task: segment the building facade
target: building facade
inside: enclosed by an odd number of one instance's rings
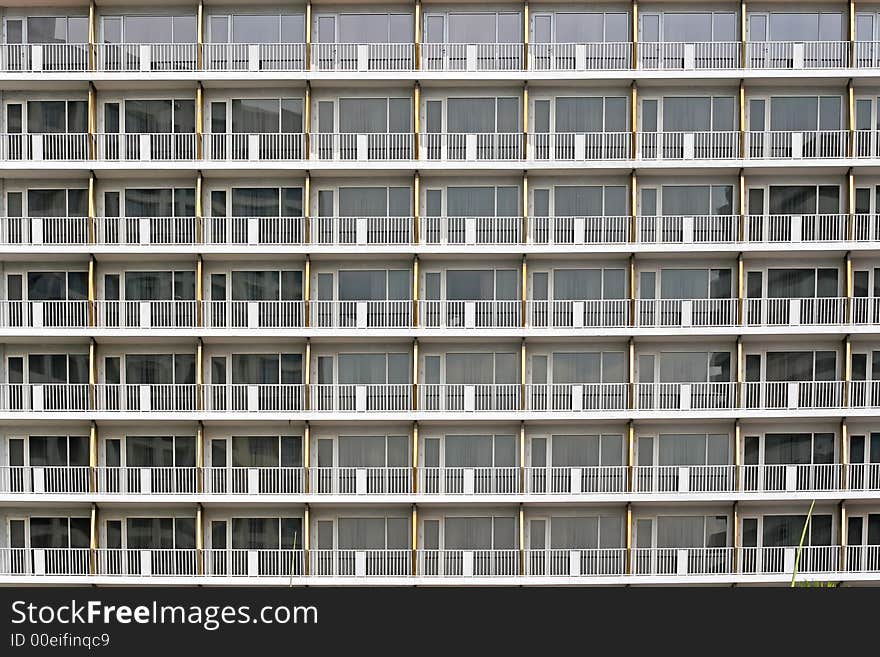
[[[801,579],[859,584],[880,578],[880,3],[587,1],[349,3],[73,1],[1,8],[0,63],[0,584],[532,585],[769,584]]]

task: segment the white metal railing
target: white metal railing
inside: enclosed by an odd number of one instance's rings
[[[181,133],[95,133],[95,151],[97,159],[108,161],[138,161],[142,162],[195,160],[199,157],[198,137],[196,133],[179,132]]]
[[[199,571],[198,551],[194,548],[165,549],[151,548],[98,548],[96,552],[97,574],[104,576],[137,577],[190,577],[197,576]]]
[[[832,213],[830,214],[813,214],[801,215],[787,214],[747,215],[744,227],[744,239],[748,242],[803,242],[846,241],[849,237],[849,215]]]
[[[736,490],[735,465],[661,465],[657,466],[633,466],[633,491],[641,493],[707,493],[730,492]]]
[[[444,133],[439,131],[429,133],[421,133],[419,137],[419,159],[424,160],[451,161],[507,161],[523,159],[523,132]]]
[[[12,412],[81,412],[89,409],[89,384],[50,383],[44,384],[0,383],[0,410]]]
[[[242,549],[238,548],[228,549],[211,548],[203,551],[204,575],[210,577],[244,577],[248,578],[301,576],[305,574],[305,552],[301,549],[288,549],[268,548]],[[285,542],[289,538],[284,536]]]
[[[25,493],[29,494],[58,493],[87,493],[90,489],[90,470],[89,466],[63,465],[46,465],[12,466],[5,465],[0,467],[0,493]]]
[[[320,494],[354,495],[377,494],[407,494],[412,492],[412,467],[374,467],[338,466],[336,467],[311,467],[309,473],[312,492]]]
[[[157,413],[158,412],[193,412],[197,410],[198,386],[194,384],[113,384],[101,383],[93,385],[94,391],[95,410],[104,411]]]
[[[853,56],[853,65],[857,68],[875,68],[880,67],[880,42],[876,41],[856,41]]]
[[[203,326],[210,328],[297,328],[305,326],[305,302],[300,300],[213,300],[203,302],[204,315]]]
[[[233,71],[250,73],[264,71],[300,71],[305,69],[305,44],[301,43],[204,43],[202,47],[202,68],[207,71]]]
[[[670,160],[711,160],[734,159],[741,157],[740,152],[741,132],[732,130],[716,131],[671,132],[641,132],[637,133],[638,157],[643,159]]]
[[[202,239],[205,244],[220,245],[296,245],[305,244],[307,235],[305,218],[301,216],[267,216],[247,217],[243,216],[217,217],[202,218]]]
[[[417,550],[417,571],[419,575],[431,577],[511,577],[518,576],[520,571],[520,552],[516,549],[421,549]]]
[[[721,41],[709,42],[648,42],[642,41],[638,44],[639,64],[642,69],[663,70],[735,69],[741,68],[741,41],[725,42]]]
[[[564,328],[617,328],[629,326],[630,318],[630,303],[628,299],[588,299],[584,300],[554,300],[540,301],[530,300],[526,302],[527,314],[527,325],[531,327]]]
[[[311,43],[311,65],[314,70],[323,71],[350,71],[357,72],[380,71],[410,71],[415,69],[414,43]]]
[[[591,493],[609,494],[627,492],[628,484],[628,469],[626,465],[604,466],[549,466],[537,467],[533,466],[525,468],[525,493],[530,494],[552,494],[573,495]]]
[[[377,576],[388,577],[404,577],[412,575],[412,563],[413,551],[409,549],[314,549],[309,551],[310,576],[361,577]]]
[[[419,492],[423,494],[445,494],[462,495],[485,494],[516,494],[520,492],[520,470],[517,466],[503,467],[497,466],[447,467],[422,467],[418,468]]]
[[[259,413],[264,412],[297,412],[305,409],[305,384],[219,384],[207,384],[203,386],[202,402],[206,411],[213,412]]]
[[[334,217],[310,217],[310,238],[312,244],[341,246],[352,245],[412,245],[414,220],[411,216],[346,217],[332,216]]]
[[[513,411],[520,409],[520,401],[521,389],[519,384],[418,384],[418,407],[420,411],[453,412]]]
[[[90,571],[91,556],[89,548],[20,548],[0,547],[0,575],[19,576],[78,576],[89,575]]]
[[[213,466],[204,468],[203,476],[204,490],[206,494],[243,494],[258,495],[301,494],[305,492],[305,468],[295,466],[235,466],[229,467]]]
[[[54,245],[63,246],[87,244],[89,240],[89,221],[87,217],[68,217],[64,216],[42,217],[11,217],[5,216],[0,218],[0,244],[41,245]]]
[[[634,383],[634,407],[639,410],[676,410],[680,411],[699,410],[726,410],[736,408],[736,382],[695,382],[691,383]]]
[[[420,218],[420,229],[419,240],[421,244],[438,245],[500,245],[521,244],[523,217],[475,216],[452,217],[446,216],[429,216]]]
[[[323,412],[333,411],[340,412],[404,412],[412,410],[412,384],[404,383],[392,384],[311,384],[310,389],[310,407],[312,411]]]
[[[800,42],[780,41],[765,41],[746,43],[746,67],[758,69],[819,69],[849,67],[850,47],[849,41],[804,41]]]
[[[762,381],[743,383],[743,404],[744,408],[763,409],[792,409],[819,408],[839,408],[843,407],[845,382],[839,381]]]
[[[526,411],[548,411],[552,412],[567,411],[573,412],[592,411],[621,410],[628,408],[629,391],[627,383],[550,383],[546,384],[526,384],[525,389]]]
[[[337,301],[309,301],[311,326],[319,328],[405,328],[412,327],[412,312],[413,304],[411,300],[351,300]]]
[[[799,131],[779,130],[759,131],[749,130],[746,134],[745,157],[751,159],[800,159],[845,158],[849,157],[849,146],[850,136],[848,130],[811,130]]]
[[[89,43],[65,43],[19,44],[7,43],[0,45],[0,71],[11,73],[26,72],[31,73],[48,72],[52,73],[65,72],[83,72],[89,70]]]
[[[843,466],[837,462],[826,464],[777,464],[745,465],[741,466],[741,486],[743,491],[795,492],[840,490],[842,486],[842,478]]]
[[[744,300],[745,308],[744,323],[750,325],[773,326],[783,325],[787,326],[810,325],[841,325],[849,323],[847,315],[847,297],[815,297],[813,298],[748,298]],[[866,312],[865,320],[869,319]]]
[[[529,243],[543,245],[568,245],[617,244],[630,242],[631,218],[626,216],[575,216],[527,217]]]
[[[844,466],[846,481],[846,488],[853,490],[880,490],[880,463],[875,462],[873,463],[849,463]]]
[[[547,549],[525,549],[524,555],[525,576],[538,577],[579,577],[622,576],[627,574],[627,557],[625,548],[604,548],[558,549],[545,548]]]
[[[713,299],[703,298],[699,299],[636,299],[636,325],[642,327],[723,327],[737,324],[738,316],[738,299],[734,298]]]
[[[798,546],[786,546],[784,547],[744,547],[739,549],[738,572],[749,574],[781,574],[792,575],[797,560],[797,570],[798,574],[823,573],[836,573],[840,572],[842,549],[838,546],[803,546],[799,561],[797,557]]]
[[[162,494],[194,494],[198,492],[198,469],[194,466],[130,466],[116,467],[100,466],[96,468],[97,492],[109,494],[137,494],[141,495]]]
[[[693,547],[689,548],[633,548],[631,557],[632,575],[643,575],[683,576],[694,575],[724,575],[733,573],[735,547]]]
[[[193,328],[199,325],[199,302],[192,300],[136,300],[114,301],[99,300],[94,302],[95,316],[95,325],[104,328],[135,329],[162,328]]]
[[[549,133],[531,132],[527,134],[527,158],[533,160],[585,161],[626,160],[632,159],[632,132]]]
[[[89,325],[89,302],[84,300],[14,301],[2,300],[0,304],[0,327],[7,328],[83,328]]]
[[[97,217],[93,218],[94,234],[94,243],[104,245],[123,245],[127,246],[150,245],[191,245],[199,242],[199,220],[193,216],[173,216],[171,217]]]
[[[421,300],[419,304],[419,322],[421,326],[429,328],[445,328],[450,327],[470,329],[497,328],[509,328],[522,326],[521,301],[517,300]]]
[[[522,43],[421,43],[421,66],[424,71],[519,71],[523,69],[523,59],[524,49]]]
[[[198,44],[194,43],[96,43],[94,47],[97,71],[106,72],[179,72],[194,71],[198,69]]]
[[[310,158],[322,160],[347,161],[398,160],[414,160],[414,136],[412,132],[404,133],[384,133],[380,132],[362,133],[339,133],[319,132],[310,134]]]
[[[862,380],[858,380],[849,382],[847,400],[847,406],[854,408],[880,408],[880,380],[874,380],[870,381]]]
[[[636,242],[643,243],[688,244],[693,243],[731,243],[740,241],[741,216],[737,215],[698,215],[688,216],[680,215],[646,216],[636,216]]]
[[[280,161],[305,159],[305,141],[304,134],[300,132],[270,132],[248,133],[236,132],[232,133],[210,133],[202,136],[205,149],[205,159],[216,161]]]
[[[629,42],[591,42],[589,43],[530,43],[528,47],[529,59],[529,71],[580,71],[603,70],[629,70],[632,66],[633,43]]]
[[[25,160],[34,162],[41,161],[81,161],[89,159],[91,150],[89,133],[84,132],[54,132],[50,133],[0,133],[0,160],[9,161]]]

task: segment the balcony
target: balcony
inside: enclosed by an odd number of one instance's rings
[[[409,300],[353,300],[351,301],[313,301],[309,302],[311,325],[317,328],[356,328],[360,329],[383,328],[411,328],[413,302]]]
[[[844,68],[849,66],[850,46],[849,41],[808,41],[800,42],[769,41],[765,42],[746,42],[746,63],[748,68],[757,69],[780,69],[787,70]],[[870,55],[872,49],[868,47],[873,44],[864,44],[866,48],[861,49]]]
[[[86,43],[7,44],[0,45],[0,71],[11,73],[74,73],[89,71],[89,52],[90,46]]]
[[[246,72],[250,73],[267,72],[289,72],[305,70],[305,59],[306,45],[299,43],[205,43],[202,47],[202,66],[204,71],[221,72]]]
[[[631,218],[628,214],[621,216],[567,216],[527,217],[529,243],[537,245],[558,245],[567,246],[601,244],[622,244],[630,242]]]
[[[223,495],[286,495],[301,494],[305,492],[305,468],[289,466],[255,467],[215,467],[204,467],[203,489],[206,494]]]
[[[204,159],[214,161],[284,161],[305,159],[304,137],[303,133],[282,133],[263,132],[259,133],[214,133],[206,134],[202,137],[205,148]],[[198,157],[194,152],[191,159]]]
[[[118,73],[181,72],[190,72],[199,70],[199,47],[197,43],[96,43],[94,47],[96,70],[101,72]]]
[[[285,328],[300,328],[305,326],[305,302],[294,300],[223,300],[219,301],[206,301],[203,305],[203,325],[213,329],[258,328],[280,329]]]
[[[638,44],[640,68],[651,70],[711,70],[738,69],[741,65],[741,42],[647,42],[643,41]]]
[[[440,132],[420,133],[419,140],[420,148],[419,159],[430,161],[458,162],[467,161],[514,161],[523,159],[523,146],[524,138],[522,132],[447,133]]]
[[[91,141],[88,133],[60,133],[11,133],[0,134],[0,160],[7,161],[84,161],[89,159],[91,155]]]
[[[406,246],[413,244],[413,231],[414,221],[413,217],[399,216],[381,216],[377,217],[310,217],[311,231],[311,243],[316,245],[357,246],[375,245]]]
[[[561,466],[525,467],[525,493],[533,495],[564,495],[595,494],[625,494],[628,490],[628,467],[624,465],[618,466],[585,466],[577,467]]]
[[[415,70],[414,43],[311,43],[311,59],[312,69],[318,71],[353,72],[369,72],[373,71],[390,72],[411,71]]]
[[[726,327],[736,325],[738,318],[738,299],[733,298],[723,299],[636,299],[636,326],[651,328],[674,327]]]
[[[257,413],[302,412],[305,407],[306,386],[302,384],[207,384],[203,386],[202,399],[204,409],[209,412]]]
[[[790,410],[805,409],[827,409],[844,407],[846,383],[842,381],[763,381],[743,383],[743,407],[750,409],[786,409]],[[850,392],[854,397],[853,401],[862,401],[863,404],[853,404],[860,407],[873,401],[866,396],[868,382],[853,382],[850,387]]]
[[[95,325],[104,328],[127,329],[165,328],[193,328],[199,325],[199,302],[191,300],[107,301],[94,301]]]
[[[519,410],[521,406],[520,402],[521,388],[519,384],[419,384],[418,388],[419,398],[419,410],[427,412],[506,412]]]
[[[848,130],[770,131],[756,131],[748,130],[746,134],[746,151],[745,156],[749,159],[814,159],[845,158],[849,157],[850,136]]]
[[[540,301],[530,300],[526,302],[527,313],[526,317],[527,325],[536,328],[621,328],[630,326],[630,301],[626,299],[588,299],[586,300],[557,300]]]
[[[524,47],[522,43],[421,43],[421,66],[424,71],[470,72],[498,72],[523,70]]]
[[[89,324],[89,302],[85,300],[33,301],[5,301],[0,301],[0,328],[86,328]]]
[[[551,412],[618,411],[628,409],[629,388],[627,383],[549,383],[545,384],[526,384],[525,389],[526,410],[533,412]]]
[[[591,132],[589,133],[529,133],[527,137],[528,159],[543,161],[547,160],[558,161],[591,161],[628,160],[632,158],[632,132]]]
[[[528,47],[529,57],[529,69],[533,71],[594,71],[629,70],[632,66],[633,43],[629,42],[595,42],[593,43],[530,43]]]
[[[695,382],[693,383],[634,383],[634,405],[637,410],[682,411],[716,411],[736,409],[736,382]],[[763,405],[749,408],[764,408]]]
[[[387,384],[311,384],[310,389],[310,409],[316,412],[408,412],[413,409],[412,400],[413,385],[408,383]]]
[[[309,469],[312,492],[318,494],[345,495],[395,495],[412,493],[412,467],[315,467]]]
[[[319,160],[342,161],[374,161],[378,160],[393,161],[410,160],[414,158],[414,137],[412,133],[330,133],[323,132],[310,134],[310,158]]]
[[[446,216],[429,216],[421,218],[421,231],[419,236],[421,244],[446,246],[447,245],[506,245],[521,244],[523,217],[475,216],[452,217]]]
[[[501,467],[445,467],[418,467],[419,487],[419,494],[436,495],[504,495],[520,493],[520,470],[517,466]]]
[[[95,133],[95,159],[106,161],[151,162],[191,161],[199,157],[198,135],[193,133]]]
[[[641,132],[637,134],[638,157],[645,160],[728,160],[740,158],[741,132],[731,130],[727,131],[672,132]],[[758,150],[749,151],[752,158],[769,156],[760,154]],[[758,133],[762,135],[786,135],[791,133]],[[847,131],[840,131],[846,144]],[[802,157],[815,157],[815,155],[802,155]]]
[[[420,325],[427,328],[460,328],[467,329],[512,328],[522,326],[521,301],[515,300],[424,300],[419,302]]]

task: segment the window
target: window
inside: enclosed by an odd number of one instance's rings
[[[450,384],[514,384],[519,382],[519,368],[517,362],[517,354],[511,353],[446,353],[446,382]]]
[[[88,44],[88,18],[84,16],[52,17],[46,16],[31,16],[26,19],[27,37],[27,43],[38,44],[68,43],[73,44]],[[9,26],[7,22],[7,37],[8,37]],[[12,40],[6,39],[12,44]]]
[[[553,352],[552,357],[552,379],[554,384],[621,383],[625,381],[625,356],[623,352]]]
[[[623,436],[618,434],[594,435],[553,435],[551,441],[551,462],[553,467],[621,466],[624,462],[624,449]]]
[[[516,300],[518,286],[516,270],[447,270],[446,275],[446,299],[451,300]]]
[[[836,377],[836,368],[837,354],[833,351],[803,351],[799,352],[766,352],[766,381],[834,381]]]
[[[241,467],[273,468],[278,467],[303,467],[303,453],[302,438],[297,436],[233,436],[231,440],[232,467]]]
[[[283,353],[281,354],[232,354],[232,384],[266,385],[283,384],[302,384],[302,355],[294,353]]]
[[[731,381],[730,352],[662,352],[660,356],[660,382],[665,383],[725,382]]]
[[[76,100],[67,101],[43,100],[27,101],[27,132],[31,134],[52,133],[85,133],[89,130],[87,126],[88,116],[87,102]]]

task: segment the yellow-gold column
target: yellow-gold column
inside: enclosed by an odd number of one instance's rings
[[[197,243],[204,243],[204,211],[203,188],[203,172],[199,170],[196,177],[195,186],[196,240]]]
[[[740,169],[738,182],[739,200],[739,225],[737,228],[737,238],[739,242],[745,242],[745,232],[748,213],[747,194],[746,180],[744,170]]]
[[[627,424],[627,443],[626,447],[627,451],[626,455],[627,459],[627,489],[630,493],[634,491],[635,471],[635,439],[634,422],[630,419]]]
[[[413,244],[418,244],[420,240],[420,193],[421,181],[419,171],[415,171],[413,179],[413,204],[412,208],[413,212]]]
[[[417,71],[421,69],[421,53],[422,31],[421,26],[422,4],[421,0],[415,0],[414,15],[414,69]]]
[[[732,509],[733,539],[733,545],[732,572],[737,573],[739,570],[739,556],[741,539],[740,534],[740,528],[738,508],[738,502],[734,501]]]
[[[88,278],[87,292],[88,296],[88,319],[90,328],[96,326],[96,295],[97,291],[96,282],[96,260],[93,254],[89,256],[88,270],[87,274]]]
[[[203,326],[203,317],[202,308],[204,301],[204,275],[203,256],[198,253],[196,264],[195,280],[196,286],[196,304],[197,326]]]
[[[847,116],[848,138],[848,157],[854,157],[855,149],[855,108],[854,85],[853,80],[851,77],[847,84]]]
[[[740,408],[744,406],[744,359],[742,337],[737,335],[736,348],[736,407]]]
[[[528,281],[528,268],[526,255],[524,254],[521,261],[521,283],[520,281],[521,291],[520,297],[521,305],[521,326],[526,328],[527,322],[527,303]]]
[[[311,213],[311,180],[310,171],[307,170],[304,175],[303,198],[303,219],[304,223],[303,240],[305,244],[311,244],[311,239],[310,231],[311,227],[310,223]]]
[[[306,494],[311,493],[310,480],[311,454],[311,439],[310,422],[307,420],[304,424],[303,451],[304,475],[304,490]]]
[[[200,420],[197,425],[196,438],[196,456],[197,478],[197,492],[202,493],[204,492],[204,457],[205,453],[204,444],[204,425]]]
[[[735,479],[735,490],[739,491],[742,490],[742,433],[741,422],[738,418],[735,422],[734,433],[734,457]]]
[[[525,411],[526,405],[526,368],[527,356],[526,341],[524,337],[521,341],[520,357],[520,409]]]
[[[418,551],[418,512],[416,504],[413,504],[411,510],[411,538],[412,560],[412,575],[415,576],[418,574],[417,563]]]
[[[527,82],[523,84],[522,103],[522,114],[523,118],[522,131],[522,153],[519,159],[527,159],[528,155],[528,136],[529,114],[529,90]]]
[[[307,71],[311,69],[311,64],[312,26],[312,4],[311,0],[307,0],[305,7],[305,68]]]
[[[738,114],[739,122],[739,156],[745,159],[747,150],[746,146],[747,142],[746,123],[746,96],[744,80],[741,79],[739,83],[739,91],[738,95],[739,101],[739,110]]]
[[[197,574],[201,576],[204,572],[204,518],[203,507],[201,503],[196,504],[196,530],[195,534],[196,546],[197,568]]]
[[[312,128],[311,121],[311,108],[312,102],[311,95],[311,82],[307,80],[305,84],[304,97],[303,127],[304,139],[304,159],[311,159],[311,132]]]
[[[92,502],[90,513],[89,557],[90,575],[98,575],[98,561],[99,533],[99,512],[96,504]]]
[[[310,527],[310,506],[306,503],[304,506],[303,531],[303,542],[304,564],[304,573],[307,577],[310,573],[310,540],[311,536]]]
[[[526,438],[525,423],[523,420],[520,424],[519,441],[519,460],[520,464],[519,468],[520,472],[520,479],[519,490],[521,494],[526,493],[526,471],[525,467],[526,453]]]
[[[88,62],[90,71],[96,70],[96,45],[97,41],[96,10],[96,4],[95,0],[90,0],[89,4],[88,19]]]
[[[199,71],[203,68],[203,53],[205,40],[204,19],[204,0],[199,0],[197,7],[197,60],[196,64]]]
[[[848,215],[846,240],[853,241],[855,234],[855,230],[856,203],[855,198],[856,194],[855,189],[855,178],[852,167],[847,171],[847,209]]]
[[[522,28],[523,44],[523,70],[529,70],[529,61],[530,11],[529,0],[524,0],[523,13],[523,24]]]
[[[636,277],[635,254],[633,253],[629,255],[628,266],[628,272],[629,320],[628,324],[631,326],[635,326],[636,314]]]
[[[416,81],[413,88],[413,151],[412,158],[416,160],[420,158],[420,117],[421,95],[421,88],[420,83]]]
[[[528,232],[529,228],[528,224],[529,202],[529,182],[528,171],[523,171],[522,194],[522,235],[520,240],[523,244],[527,244],[529,241]]]
[[[519,564],[519,576],[525,576],[525,529],[524,508],[521,502],[519,506],[518,521]]]
[[[744,257],[742,252],[740,252],[737,257],[737,325],[743,325],[744,321],[745,287]]]
[[[626,503],[625,516],[625,528],[626,574],[632,574],[633,570],[632,563],[633,537],[632,506],[631,502]]]
[[[88,156],[90,160],[96,159],[97,107],[97,92],[94,83],[90,81],[88,86],[87,105],[87,120],[88,142]]]
[[[310,257],[307,253],[305,257],[304,268],[303,294],[304,298],[304,321],[305,327],[311,327],[311,261]]]
[[[97,492],[98,488],[97,483],[98,469],[98,430],[96,422],[92,421],[90,424],[89,435],[89,461],[90,475],[89,480],[90,492]]]
[[[855,53],[856,45],[855,41],[856,37],[856,11],[855,0],[849,0],[848,5],[848,29],[849,51],[849,63],[850,67],[855,66]]]
[[[419,427],[418,422],[413,422],[411,434],[412,470],[411,474],[412,478],[412,489],[414,494],[418,494],[418,471],[419,449]]]
[[[412,400],[412,411],[418,411],[418,382],[419,346],[418,339],[414,337],[413,344],[412,369],[412,384],[411,388]]]
[[[842,573],[847,571],[847,546],[848,542],[847,531],[847,513],[846,500],[840,501],[840,516],[838,526],[838,534],[840,550],[839,561],[839,567]]]
[[[638,0],[632,0],[632,20],[631,24],[632,40],[632,69],[639,69],[638,41],[639,27],[639,11]]]
[[[201,160],[204,156],[203,138],[204,130],[204,89],[202,83],[198,82],[196,89],[195,107],[196,113],[195,119],[196,125],[196,158]]]
[[[630,97],[630,109],[631,153],[631,159],[636,160],[638,153],[638,89],[635,81],[631,84]],[[635,176],[634,169],[632,175]]]
[[[94,244],[97,238],[96,225],[96,216],[97,212],[96,197],[96,178],[94,171],[90,171],[88,183],[87,200],[87,207],[88,215],[87,219],[88,225],[88,239],[90,244]]]
[[[851,336],[847,335],[844,339],[844,407],[848,407],[850,404],[850,390],[852,379],[852,343]]]
[[[418,255],[413,256],[413,269],[412,292],[412,324],[414,328],[418,328],[420,319],[419,314],[419,269],[420,263]]]
[[[741,0],[740,5],[740,39],[741,61],[741,67],[746,69],[747,63],[747,33],[747,13],[746,0]]]
[[[851,321],[853,316],[854,279],[853,272],[852,252],[847,252],[845,256],[845,288],[846,292],[845,315],[847,321]]]
[[[635,169],[632,169],[630,176],[630,222],[629,239],[630,243],[635,243],[637,239],[638,193],[638,181]],[[635,133],[633,133],[633,140],[635,140]]]
[[[196,409],[201,411],[204,407],[204,356],[203,339],[198,337],[196,347],[195,369],[196,381]],[[197,452],[197,459],[199,458]],[[198,444],[198,435],[197,442]]]
[[[631,336],[628,341],[628,409],[634,409],[635,405],[635,355],[634,340]]]
[[[841,477],[841,485],[844,490],[848,488],[849,452],[850,452],[849,443],[848,423],[845,417],[841,421],[840,427],[841,439],[841,447],[840,445],[842,470]]]
[[[311,406],[311,387],[310,383],[311,373],[311,345],[310,338],[307,338],[305,345],[304,368],[303,367],[304,381],[304,407],[306,411],[309,411]]]

